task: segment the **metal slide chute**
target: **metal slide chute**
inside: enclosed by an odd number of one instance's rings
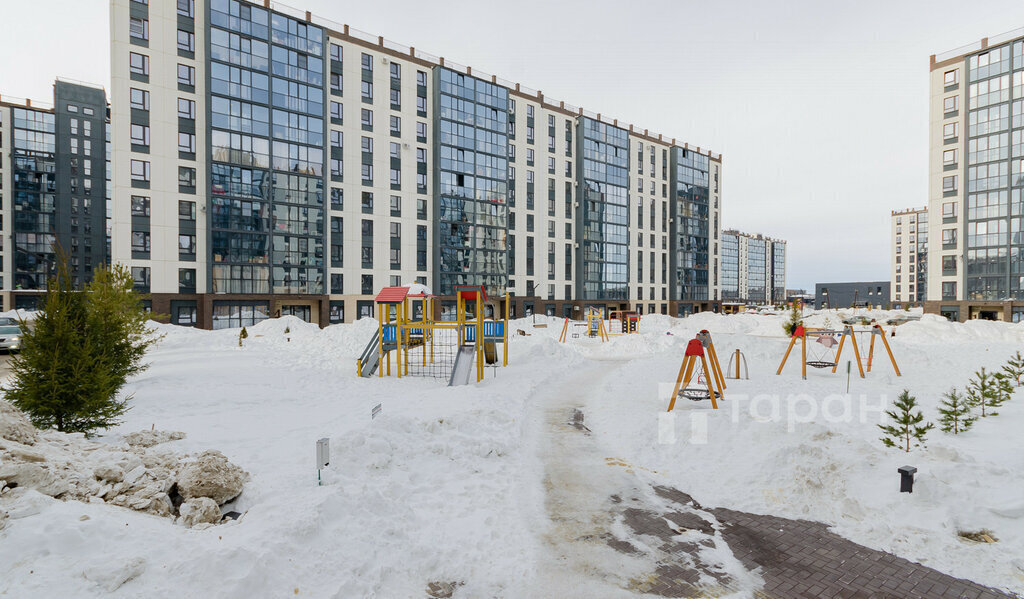
[[[461,345],[456,356],[448,386],[465,385],[469,383],[472,374],[474,370],[476,359],[476,350],[474,345]]]

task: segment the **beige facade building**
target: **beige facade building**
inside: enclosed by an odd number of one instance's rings
[[[891,212],[890,299],[894,307],[906,307],[922,304],[926,299],[928,280],[928,232],[930,226],[927,207],[895,211]]]

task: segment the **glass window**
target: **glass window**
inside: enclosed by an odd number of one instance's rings
[[[130,133],[131,143],[134,145],[148,146],[150,142],[150,130],[149,126],[132,123],[130,126]]]
[[[181,64],[177,64],[177,79],[179,84],[190,86],[195,86],[195,71],[194,67]]]
[[[958,125],[957,121],[952,123],[948,123],[943,126],[943,135],[944,139],[954,138],[958,136]]]
[[[195,101],[193,100],[182,98],[178,98],[177,102],[178,108],[178,117],[193,120],[196,118],[196,108]]]
[[[331,101],[330,104],[330,118],[335,119],[341,123],[343,122],[343,107],[342,103]]]
[[[361,122],[362,126],[367,128],[372,129],[373,125],[373,114],[372,110],[366,109],[361,109]]]
[[[179,200],[179,219],[184,220],[189,220],[194,221],[196,218],[196,203],[192,201]]]
[[[131,198],[131,212],[132,216],[139,216],[150,217],[150,198],[143,196],[133,196]]]
[[[943,165],[953,165],[957,164],[958,160],[958,149],[952,149],[943,151]]]
[[[942,214],[943,218],[953,218],[957,216],[957,202],[947,202],[942,204]]]
[[[957,111],[959,106],[959,96],[955,95],[944,98],[943,104],[945,113]]]
[[[952,85],[958,83],[958,69],[947,71],[944,74],[944,85]]]
[[[957,189],[958,176],[956,175],[949,176],[943,177],[943,192],[955,192]]]
[[[192,153],[194,154],[196,150],[196,141],[195,134],[178,132],[178,148],[179,152]]]
[[[149,24],[148,20],[137,17],[131,17],[129,29],[130,37],[135,39],[144,40],[144,41],[149,39]]]
[[[133,52],[132,52],[130,54],[130,71],[135,74],[149,76],[149,56]]]
[[[401,118],[397,116],[390,116],[390,131],[392,135],[400,136],[401,132]]]
[[[361,84],[361,96],[364,101],[373,101],[373,86],[372,82],[362,81]]]
[[[130,104],[133,109],[149,110],[150,91],[132,88],[130,90]]]
[[[178,29],[177,32],[177,46],[178,50],[189,52],[194,52],[194,34],[190,32]]]

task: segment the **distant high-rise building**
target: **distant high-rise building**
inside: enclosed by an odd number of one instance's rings
[[[1019,321],[1024,318],[1024,202],[1021,198],[1024,166],[1024,29],[1020,29],[931,57],[928,235],[929,243],[926,309],[956,320],[979,318]]]
[[[725,230],[722,234],[722,246],[721,253],[722,267],[721,290],[723,302],[761,305],[780,303],[786,301],[786,242],[756,234],[748,234],[733,230]]]
[[[321,325],[373,315],[375,293],[385,286],[424,282],[447,304],[457,284],[485,285],[488,315],[503,312],[505,289],[512,289],[511,315],[535,312],[574,316],[586,305],[676,314],[713,309],[718,301],[722,156],[550,98],[512,82],[274,3],[239,0],[111,1],[112,145],[114,195],[111,237],[113,260],[130,265],[139,289],[150,292],[155,312],[168,313],[173,323],[216,328],[251,324],[276,314],[291,314]]]
[[[928,210],[923,208],[895,211],[891,212],[891,273],[890,298],[895,307],[906,307],[925,302],[927,294],[928,252],[928,233],[929,229]]]
[[[2,209],[0,228],[3,237],[0,284],[0,309],[35,308],[47,287],[48,278],[53,275],[57,250],[65,253],[73,283],[80,287],[90,280],[94,268],[107,262],[106,240],[107,158],[106,138],[107,104],[105,90],[101,87],[58,79],[54,85],[53,107],[27,101],[15,101],[8,96],[0,97],[0,205]]]

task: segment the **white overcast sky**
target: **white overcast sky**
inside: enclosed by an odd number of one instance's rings
[[[888,279],[889,210],[927,204],[928,57],[1024,25],[1024,3],[1017,1],[970,2],[950,1],[771,2],[767,1],[518,1],[514,3],[471,0],[432,2],[401,0],[378,1],[293,0],[287,4],[542,91],[547,95],[724,154],[723,225],[788,240],[788,288],[812,288],[815,282]],[[50,101],[55,75],[109,85],[108,0],[0,0],[0,94]]]

